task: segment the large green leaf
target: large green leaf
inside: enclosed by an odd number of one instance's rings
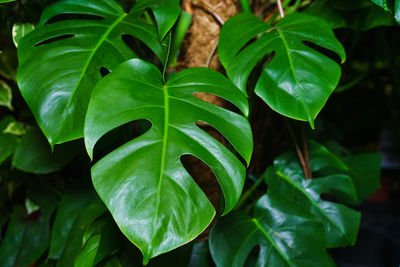
[[[354,245],[358,234],[358,230],[360,222],[360,213],[353,210],[343,204],[331,202],[321,199],[320,195],[326,193],[339,197],[346,197],[355,201],[357,197],[353,182],[348,175],[339,174],[306,180],[299,164],[296,159],[294,154],[287,153],[282,155],[275,159],[274,166],[269,168],[265,174],[268,187],[268,194],[275,196],[285,197],[301,205],[309,210],[323,223],[325,231],[326,241],[328,247],[337,247],[341,246]]]
[[[335,266],[332,260],[325,250],[324,230],[322,224],[318,221],[300,205],[287,201],[283,198],[266,195],[259,200],[256,205],[253,217],[241,212],[234,212],[220,219],[212,230],[210,237],[210,249],[214,260],[218,267],[223,267],[227,266],[238,267],[244,266],[245,262],[253,248],[259,244],[259,250],[256,266],[291,266],[289,267]]]
[[[292,14],[282,19],[274,26],[267,25],[263,20],[253,14],[239,14],[230,19],[223,27],[220,34],[219,51],[220,60],[226,69],[228,75],[238,87],[245,91],[249,76],[257,64],[267,55],[273,54],[273,58],[263,70],[255,86],[255,92],[274,110],[291,118],[309,122],[313,128],[316,117],[339,82],[341,71],[340,66],[333,60],[307,45],[303,42],[308,42],[332,51],[338,54],[343,62],[345,58],[345,51],[328,24],[320,18],[304,14]],[[245,47],[253,38],[258,38],[253,42]]]
[[[150,48],[163,61],[166,50],[162,45],[155,25],[148,23],[141,17],[148,7],[154,11],[155,16],[161,20],[160,24],[162,33],[169,29],[175,21],[170,19],[176,15],[166,14],[177,1],[139,1],[128,14],[114,0],[63,0],[48,7],[44,10],[38,28],[20,40],[18,50],[20,66],[18,72],[18,82],[22,95],[27,102],[41,128],[52,145],[83,137],[84,120],[92,89],[101,78],[101,67],[112,71],[119,63],[137,56],[122,39],[122,35],[130,35],[140,40]],[[58,20],[64,16],[64,20]]]
[[[237,114],[196,98],[195,93],[204,92],[213,94],[229,100],[239,108],[244,114],[248,115],[248,103],[244,94],[219,73],[205,68],[186,69],[164,84],[162,75],[156,67],[139,59],[133,59],[122,64],[99,83],[93,93],[88,110],[85,127],[85,142],[89,155],[92,156],[94,145],[104,134],[121,125],[135,120],[146,119],[152,123],[151,129],[141,136],[122,146],[99,161],[92,169],[93,183],[99,195],[103,199],[123,233],[143,252],[145,264],[151,258],[175,248],[193,239],[208,226],[215,214],[215,210],[205,195],[186,171],[181,162],[181,156],[189,154],[199,158],[211,168],[221,186],[225,199],[225,214],[233,208],[241,194],[245,176],[245,168],[238,158],[220,143],[197,126],[195,122],[200,121],[208,123],[226,137],[241,156],[249,163],[252,151],[252,136],[250,126],[247,119]]]

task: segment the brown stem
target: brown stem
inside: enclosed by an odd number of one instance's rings
[[[218,46],[218,40],[213,48],[212,52],[210,54],[207,59],[206,66],[208,68],[210,68],[211,62],[213,58],[216,53]]]
[[[293,144],[295,147],[296,152],[300,162],[301,166],[303,170],[304,176],[305,174],[306,179],[308,179],[308,172],[305,160],[300,148],[298,144],[293,130],[290,124],[286,118],[284,118],[284,121],[287,128]]]
[[[305,161],[306,167],[308,173],[309,174],[305,175],[306,179],[312,179],[312,173],[310,163],[308,148],[307,140],[305,132],[304,127],[305,126],[301,125],[301,132],[303,144],[303,149]]]

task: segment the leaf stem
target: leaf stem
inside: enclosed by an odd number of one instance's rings
[[[172,31],[170,31],[169,36],[168,44],[168,48],[166,58],[165,64],[164,65],[162,77],[163,77],[163,82],[165,85],[166,81],[165,77],[167,66],[168,66],[169,58],[171,50],[172,38]]]
[[[308,171],[305,159],[296,139],[294,132],[290,124],[287,119],[288,118],[284,118],[284,121],[287,128],[293,144],[295,147],[296,152],[300,162],[301,166],[306,179],[309,179]]]
[[[253,194],[253,193],[261,183],[264,178],[264,175],[261,175],[257,180],[242,196],[238,202],[235,208],[235,209],[239,209],[244,205],[248,198],[252,196]]]
[[[245,13],[251,13],[251,7],[250,9],[249,1],[247,0],[240,0],[240,3],[242,8]]]
[[[303,124],[301,127],[301,132],[303,144],[303,149],[305,161],[305,162],[306,167],[308,174],[304,176],[306,176],[306,179],[312,179],[312,173],[310,163],[308,148],[308,145],[306,136]]]
[[[283,17],[285,16],[282,4],[282,1],[281,0],[277,0],[277,3],[280,15],[281,18],[285,18]]]

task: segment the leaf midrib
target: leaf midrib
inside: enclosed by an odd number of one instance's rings
[[[279,35],[284,45],[289,63],[290,67],[290,69],[297,85],[300,87],[298,88],[302,88],[302,86],[298,80],[297,77],[297,73],[296,75],[295,69],[292,58],[290,54],[290,49],[285,37],[283,33],[279,28],[275,28]],[[303,94],[301,90],[298,90],[298,95],[301,100],[300,102],[304,109],[307,114],[309,120],[311,121],[314,118],[311,118],[309,111],[306,106],[305,103]]]
[[[156,200],[155,213],[156,211],[153,221],[153,234],[154,236],[154,231],[156,228],[156,223],[157,223],[160,206],[161,198],[161,192],[162,184],[164,173],[166,156],[167,142],[168,137],[169,121],[169,99],[168,88],[165,84],[162,89],[163,90],[164,100],[164,127],[162,144],[163,144],[161,156],[160,172],[159,179],[157,187],[157,196]]]
[[[286,257],[280,249],[275,243],[275,242],[268,232],[264,229],[257,218],[252,218],[252,220],[251,220],[255,225],[268,240],[274,248],[285,261],[290,267],[292,267],[293,266],[289,259]]]
[[[63,115],[68,112],[69,108],[70,107],[75,94],[78,88],[79,88],[84,76],[88,69],[94,57],[98,50],[101,46],[107,39],[108,37],[117,25],[128,15],[127,13],[123,13],[122,15],[118,17],[104,33],[99,40],[96,45],[92,50],[83,68],[79,79],[75,87],[72,92],[72,93],[64,110],[64,114]]]
[[[337,228],[344,234],[345,234],[345,232],[341,230],[343,229],[333,221],[331,219],[326,213],[310,195],[302,188],[294,182],[288,177],[281,172],[277,170],[276,174],[280,177],[282,178],[290,184],[295,188],[301,192],[313,205],[326,217],[329,222]]]

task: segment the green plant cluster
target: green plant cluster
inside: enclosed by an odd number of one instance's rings
[[[395,26],[400,20],[400,1],[293,1],[295,5],[284,5],[285,13],[266,21],[252,13],[247,1],[241,1],[244,11],[223,23],[219,39],[218,55],[227,75],[207,68],[190,68],[178,72],[169,70],[175,65],[188,20],[179,0],[146,0],[118,3],[113,0],[61,0],[54,3],[40,2],[45,7],[38,22],[14,21],[11,33],[16,48],[3,50],[0,56],[0,105],[2,110],[0,124],[0,266],[142,266],[182,266],[336,266],[327,249],[355,245],[362,215],[354,209],[380,187],[381,156],[376,153],[350,153],[340,145],[304,139],[302,150],[292,135],[297,151],[289,150],[274,159],[273,164],[260,174],[249,173],[255,142],[251,124],[257,98],[266,103],[264,112],[275,112],[285,118],[290,134],[294,123],[305,122],[318,132],[317,117],[335,91],[346,90],[360,82],[364,76],[338,88],[347,54],[332,29],[345,28],[366,30],[381,26]],[[215,175],[222,193],[219,216],[207,242],[193,242],[215,219],[217,212],[203,191],[188,171],[183,158],[190,154],[206,164]],[[233,104],[230,110],[198,99],[195,93],[208,93],[224,99]],[[225,146],[198,126],[199,122],[208,124],[225,137],[229,144]],[[25,5],[24,1],[5,4],[1,14],[10,11],[14,5]]]

